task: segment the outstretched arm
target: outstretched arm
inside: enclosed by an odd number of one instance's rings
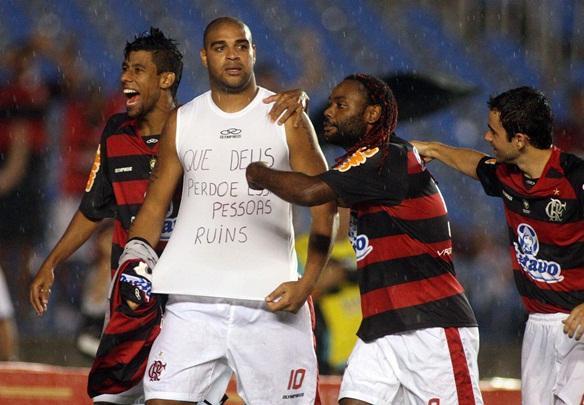
[[[165,216],[177,185],[183,173],[182,167],[176,151],[175,143],[176,135],[176,111],[174,111],[168,119],[161,135],[160,146],[157,163],[151,176],[150,182],[144,202],[129,232],[129,239],[138,237],[147,241],[153,247],[158,243]]]
[[[294,198],[287,198],[286,191],[294,193],[293,189],[309,188],[319,196],[316,200],[311,201],[311,211],[312,221],[309,240],[308,255],[303,277],[295,282],[284,283],[277,287],[266,299],[268,308],[273,311],[283,311],[296,312],[304,304],[308,296],[312,292],[322,270],[326,264],[336,229],[337,210],[334,201],[336,197],[324,182],[320,181],[316,175],[327,170],[326,163],[317,142],[313,127],[306,114],[302,113],[301,125],[295,127],[291,124],[286,124],[287,139],[290,151],[290,162],[293,169],[300,172],[279,172],[269,169],[263,165],[252,164],[247,173],[248,179],[254,176],[255,166],[260,174],[268,174],[269,181],[265,183],[260,178],[261,184],[285,200],[290,201]],[[287,187],[282,187],[284,182],[288,182]],[[251,184],[256,184],[252,179]],[[310,186],[311,183],[317,187]]]
[[[476,170],[480,160],[487,155],[471,149],[453,147],[437,142],[411,141],[418,151],[421,157],[427,162],[436,159],[456,170],[473,178],[478,179]]]
[[[35,311],[39,316],[46,312],[50,293],[54,280],[54,269],[82,246],[88,240],[98,227],[100,222],[94,222],[85,217],[82,212],[78,210],[74,216],[65,232],[59,241],[42,264],[32,282],[29,291],[30,301]]]

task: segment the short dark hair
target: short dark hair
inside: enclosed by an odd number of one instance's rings
[[[171,72],[175,74],[175,81],[171,88],[172,97],[175,97],[181,79],[183,67],[183,55],[178,49],[177,42],[170,38],[166,37],[160,29],[151,26],[149,31],[137,35],[132,42],[127,42],[124,51],[124,56],[126,60],[131,52],[140,51],[144,51],[151,52],[154,64],[156,65],[158,74],[165,72]]]
[[[223,23],[230,23],[234,24],[239,25],[244,28],[247,28],[250,33],[250,41],[252,41],[251,35],[251,31],[247,25],[241,20],[234,17],[227,16],[223,16],[215,19],[208,23],[204,31],[203,36],[203,47],[206,47],[206,44],[208,35],[214,27]]]
[[[518,133],[526,134],[529,138],[531,144],[538,149],[547,149],[551,147],[552,143],[553,118],[549,101],[542,92],[530,87],[525,86],[506,91],[494,97],[490,97],[488,101],[489,110],[500,112],[500,119],[503,127],[507,132],[509,141]]]

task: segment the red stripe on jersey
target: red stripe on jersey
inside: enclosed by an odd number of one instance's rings
[[[373,205],[361,208],[359,208],[359,216],[377,213],[378,212],[384,211],[395,218],[403,220],[418,220],[434,218],[440,216],[447,215],[447,211],[443,200],[439,192],[432,195],[403,200],[399,206],[391,206]]]
[[[423,172],[425,169],[422,164],[418,157],[413,151],[409,150],[408,149],[407,156],[407,173],[410,174],[415,174]]]
[[[516,236],[517,228],[521,223],[527,223],[534,229],[537,234],[539,242],[545,244],[561,246],[568,246],[577,242],[584,242],[584,220],[570,223],[560,223],[541,221],[526,217],[506,209],[505,209],[508,224],[512,229]]]
[[[365,318],[386,312],[401,308],[410,307],[435,301],[463,293],[463,288],[452,274],[448,273],[434,277],[377,289],[361,295],[363,317]]]
[[[139,135],[131,135],[123,133],[112,135],[106,139],[106,143],[108,158],[124,156],[143,155],[145,154],[150,155],[156,155],[158,152],[158,143],[152,148],[147,147]]]
[[[541,301],[527,297],[528,296],[521,296],[522,301],[528,313],[570,313],[570,310],[549,304],[543,303]]]
[[[141,180],[136,180],[120,182],[115,182],[112,184],[114,192],[116,197],[116,201],[117,205],[122,205],[143,204],[145,196],[148,186],[148,180],[145,179]]]
[[[502,184],[511,188],[522,195],[532,197],[542,197],[547,198],[553,195],[557,195],[565,199],[576,199],[577,197],[572,186],[565,177],[559,177],[549,176],[550,171],[553,170],[563,175],[565,174],[560,162],[561,158],[561,152],[557,147],[552,147],[552,153],[540,177],[536,183],[532,188],[528,188],[524,182],[522,173],[516,166],[504,164],[497,165],[497,175]]]
[[[361,268],[379,262],[427,254],[435,258],[439,258],[450,263],[452,260],[452,243],[450,239],[444,241],[433,243],[424,243],[415,239],[410,236],[405,234],[377,238],[369,241],[372,248],[371,252],[358,262],[358,267]]]
[[[458,404],[463,405],[475,405],[475,398],[467,360],[465,354],[465,352],[458,328],[444,328],[448,347],[452,364],[458,400]]]

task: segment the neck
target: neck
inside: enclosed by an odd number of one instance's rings
[[[172,110],[176,106],[173,97],[169,95],[166,97],[161,97],[160,103],[157,103],[153,110],[148,113],[144,116],[138,119],[138,126],[141,136],[160,135],[165,123]]]
[[[550,157],[552,152],[552,148],[546,149],[540,149],[529,147],[528,151],[520,156],[515,163],[524,174],[531,178],[536,179],[540,178],[547,163]]]
[[[240,111],[246,107],[255,97],[259,89],[253,77],[248,86],[238,92],[230,92],[221,87],[212,85],[211,88],[211,96],[215,104],[223,111],[228,113],[232,113]]]

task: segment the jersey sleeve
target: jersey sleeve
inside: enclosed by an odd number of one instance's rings
[[[113,218],[115,215],[115,199],[112,184],[107,174],[107,145],[106,140],[110,123],[108,123],[102,135],[86,185],[79,209],[87,218],[93,221],[98,221],[107,218]]]
[[[375,156],[368,158],[361,164],[356,163],[347,165],[342,164],[318,176],[335,191],[342,206],[350,207],[358,203],[371,202],[377,202],[389,205],[398,205],[405,197],[408,189],[407,172],[407,151],[405,147],[391,145],[389,154],[381,170],[380,166],[382,154],[380,150]],[[349,161],[354,160],[349,157]]]
[[[568,180],[573,188],[579,202],[580,209],[584,214],[584,160],[574,155],[567,155],[570,161],[569,164],[569,173],[567,176]]]
[[[501,196],[502,192],[501,184],[497,176],[496,172],[497,168],[497,164],[494,158],[488,156],[481,159],[478,164],[476,169],[476,173],[481,183],[483,188],[487,195],[494,196]]]

